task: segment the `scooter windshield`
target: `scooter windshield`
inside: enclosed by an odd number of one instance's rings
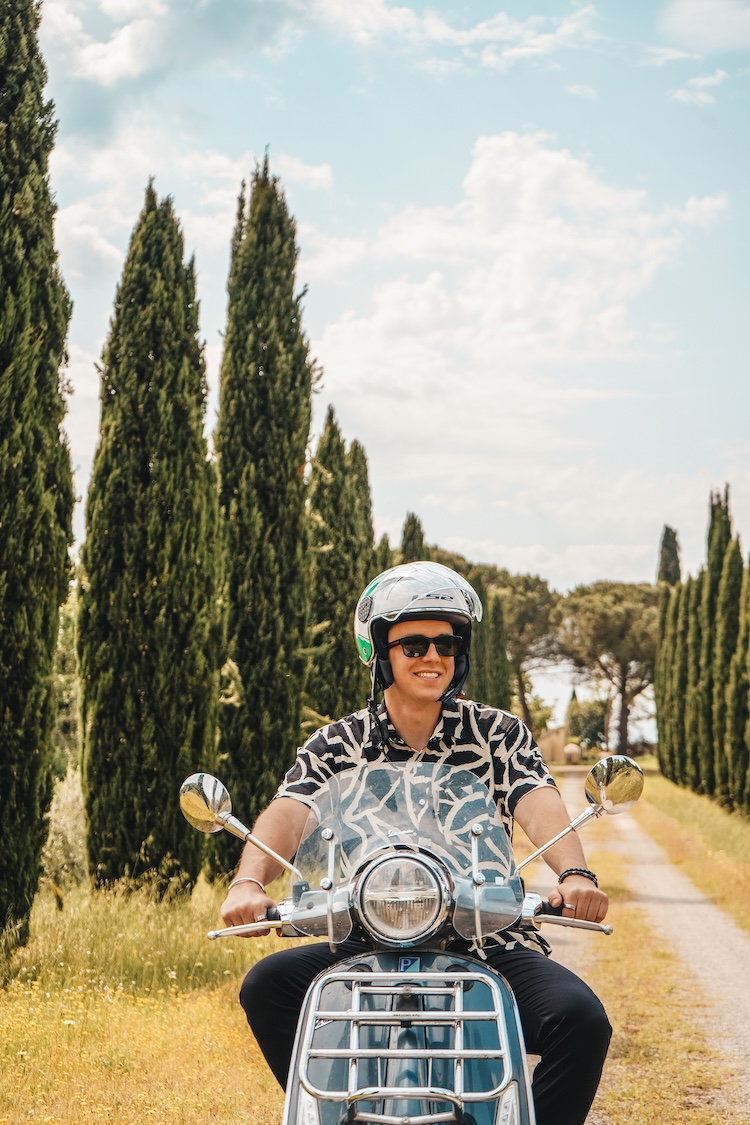
[[[333,921],[333,940],[342,941],[351,932],[352,924],[348,887],[350,879],[364,861],[386,852],[408,849],[426,851],[445,864],[454,882],[464,889],[462,906],[457,892],[453,923],[457,933],[468,938],[476,936],[476,914],[473,897],[469,907],[465,896],[473,894],[472,847],[476,847],[478,871],[486,887],[504,888],[510,917],[520,912],[523,894],[520,879],[515,875],[511,845],[488,789],[472,772],[444,764],[412,761],[403,765],[369,764],[334,775],[317,793],[295,861],[311,890],[299,899],[291,921],[303,933],[320,934],[318,902],[321,886],[325,888]],[[499,928],[489,923],[485,934]]]

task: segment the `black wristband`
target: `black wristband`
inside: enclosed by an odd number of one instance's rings
[[[568,876],[577,875],[584,877],[591,881],[598,889],[598,881],[597,877],[590,869],[584,868],[569,868],[561,872],[558,878],[558,884],[561,884]]]

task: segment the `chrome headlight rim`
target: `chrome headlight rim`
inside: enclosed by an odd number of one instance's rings
[[[409,948],[422,944],[431,938],[443,928],[451,910],[453,898],[450,880],[446,870],[432,858],[409,850],[394,849],[386,852],[364,865],[358,874],[353,897],[360,923],[370,936],[380,944],[395,948]],[[384,865],[393,862],[409,865],[427,872],[433,881],[438,893],[438,905],[433,917],[416,933],[391,935],[383,932],[372,919],[366,900],[367,885],[372,876]]]

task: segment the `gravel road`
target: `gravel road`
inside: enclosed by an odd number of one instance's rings
[[[705,992],[706,1006],[701,1017],[707,1037],[721,1046],[736,1072],[734,1088],[726,1091],[727,1102],[750,1124],[750,986],[750,938],[725,914],[708,900],[668,859],[665,853],[639,826],[633,817],[626,813],[607,819],[609,830],[606,847],[620,849],[627,858],[627,879],[635,902],[642,907],[655,931],[690,970]],[[584,964],[591,951],[585,947],[597,937],[567,929],[549,927],[547,931],[557,959],[573,968]],[[563,778],[561,789],[568,808],[576,813],[581,807],[582,773]]]

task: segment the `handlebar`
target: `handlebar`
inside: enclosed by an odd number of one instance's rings
[[[208,936],[211,941],[221,937],[246,936],[261,932],[282,924],[284,920],[278,906],[272,906],[267,911],[266,918],[252,923],[248,923],[216,930],[209,931]]]

